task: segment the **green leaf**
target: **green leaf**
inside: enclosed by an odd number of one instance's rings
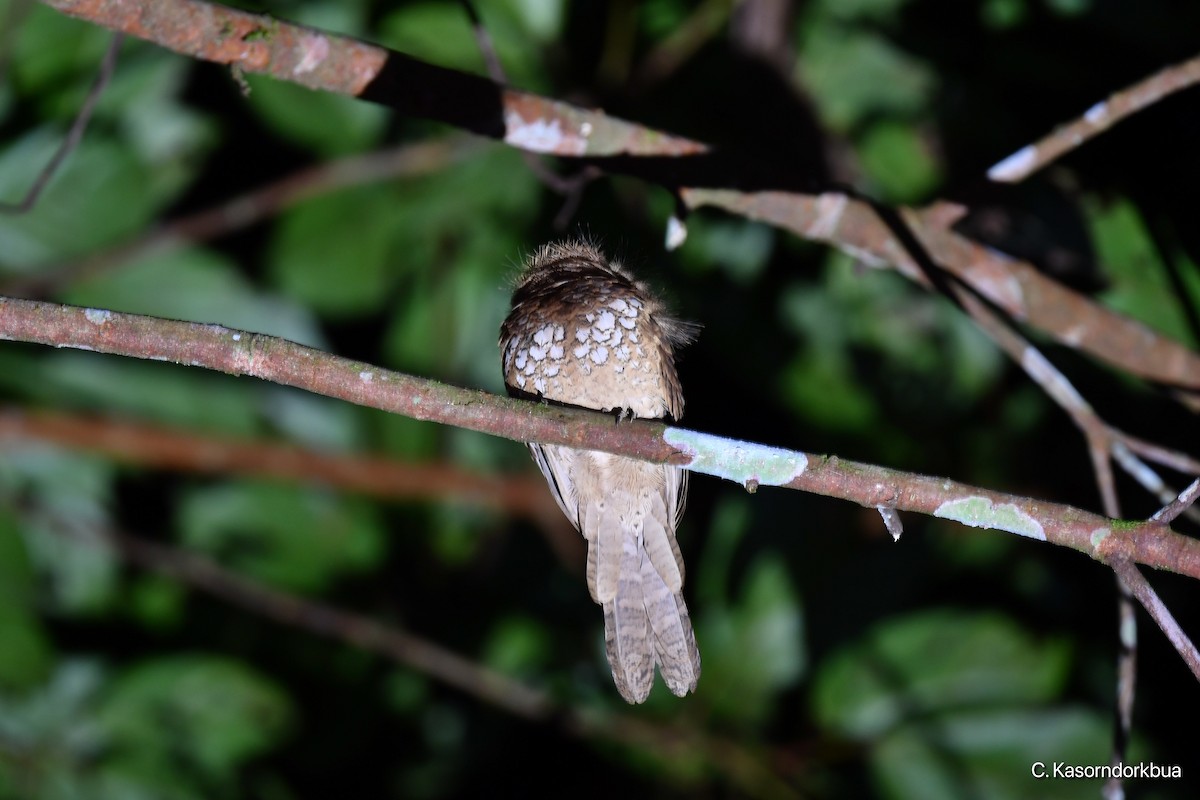
[[[325,452],[349,452],[362,449],[365,444],[361,431],[361,409],[352,404],[290,387],[271,385],[263,388],[263,404],[269,408],[269,417],[272,427],[284,433],[289,439]]]
[[[826,427],[850,431],[869,430],[881,413],[881,398],[886,398],[889,406],[926,416],[961,411],[981,397],[1002,376],[1005,363],[997,349],[963,316],[937,298],[914,289],[899,276],[889,272],[856,269],[851,257],[839,253],[829,255],[822,285],[794,284],[783,291],[780,304],[785,323],[801,334],[802,349],[779,379],[781,391],[797,413]]]
[[[1164,334],[1183,342],[1192,341],[1192,336],[1181,310],[1182,300],[1177,297],[1160,263],[1160,257],[1137,209],[1128,200],[1120,199],[1107,204],[1094,200],[1086,204],[1099,260],[1109,277],[1111,285],[1101,296],[1107,306],[1131,316]],[[1190,295],[1193,306],[1200,301],[1200,270],[1186,268],[1181,263],[1179,272]]]
[[[780,379],[782,391],[789,405],[810,422],[824,429],[850,431],[869,430],[879,415],[879,410],[875,401],[852,376],[849,362],[830,351],[810,352],[790,363]]]
[[[180,188],[180,176],[156,170],[143,163],[129,144],[108,139],[98,130],[91,130],[52,178],[32,212],[20,215],[0,215],[0,249],[5,267],[28,271],[38,265],[81,255],[141,231],[157,212]],[[55,126],[43,126],[27,133],[0,151],[0,196],[13,202],[22,199],[62,141],[65,131]]]
[[[704,677],[700,690],[716,715],[747,725],[761,724],[772,712],[776,695],[799,679],[806,665],[802,608],[784,564],[776,554],[760,553],[747,570],[739,597],[728,599],[729,565],[748,518],[746,503],[739,500],[718,505],[697,578],[697,607],[703,613],[693,612],[699,640],[704,643]]]
[[[493,669],[511,675],[535,675],[545,663],[551,651],[551,643],[543,624],[525,617],[508,616],[500,619],[493,626],[484,649],[483,661]]]
[[[1042,762],[1050,772],[1056,760],[1075,765],[1107,763],[1111,742],[1111,722],[1096,711],[1071,708],[1030,711],[982,710],[905,726],[887,735],[870,754],[872,775],[887,797],[955,800],[966,796],[983,800],[1024,799],[1094,798],[1101,795],[1102,780],[1039,780],[1032,775],[1034,762]]]
[[[283,215],[277,227],[269,257],[270,278],[286,293],[320,314],[332,316],[348,316],[374,312],[386,303],[395,278],[394,250],[395,230],[403,210],[394,208],[391,189],[383,186],[364,186],[316,198],[300,204]]]
[[[997,30],[1007,30],[1021,25],[1027,18],[1029,14],[1029,10],[1026,0],[985,0],[980,9],[980,17],[987,27]]]
[[[190,60],[156,47],[139,47],[123,53],[117,70],[97,105],[96,119],[112,119],[141,160],[154,168],[160,181],[164,178],[163,171],[171,170],[175,177],[170,183],[181,188],[202,168],[202,158],[218,139],[218,128],[208,117],[183,104],[180,100],[193,66]]]
[[[383,107],[350,97],[329,92],[314,91],[302,86],[259,75],[246,75],[245,79],[250,88],[247,103],[277,134],[323,156],[338,156],[369,149],[378,143],[390,113]]]
[[[112,33],[101,27],[78,20],[41,5],[34,5],[21,20],[7,65],[22,93],[28,95],[45,95],[78,78],[91,82],[113,37]]]
[[[20,528],[28,555],[38,574],[38,584],[44,593],[42,600],[53,611],[71,614],[91,614],[104,610],[115,597],[117,566],[114,555],[103,536],[103,531],[110,523],[108,510],[113,472],[111,464],[97,458],[75,454],[38,444],[10,444],[5,447],[5,459],[0,459],[0,496],[23,497],[25,505],[21,512]]]
[[[837,132],[845,133],[868,117],[881,114],[914,114],[928,103],[936,85],[934,76],[925,64],[901,51],[877,33],[853,28],[825,19],[816,19],[807,25],[798,53],[799,82],[811,91],[822,119]]]
[[[693,271],[699,271],[714,267],[722,268],[732,281],[744,286],[753,285],[760,277],[772,252],[776,237],[772,227],[745,220],[728,220],[695,215],[688,219],[688,236],[679,252],[679,258],[685,267]]]
[[[1066,644],[1056,640],[1037,642],[1012,622],[1000,616],[945,610],[936,610],[903,617],[878,626],[860,642],[825,660],[814,687],[814,709],[821,724],[851,738],[874,738],[910,718],[948,710],[968,710],[982,706],[1045,702],[1056,695],[1065,679],[1069,658]]]
[[[843,20],[888,20],[894,17],[910,0],[822,0],[817,4],[821,13]]]
[[[484,62],[467,16],[460,5],[432,2],[418,2],[406,5],[389,13],[380,23],[378,33],[381,43],[405,53],[438,65],[475,73],[484,73]],[[483,7],[481,13],[488,14],[488,9]]]
[[[261,430],[260,411],[257,407],[260,387],[244,381],[238,382],[226,376],[171,365],[143,362],[90,353],[54,353],[35,361],[31,372],[36,385],[25,388],[31,396],[72,408],[92,408],[115,412],[121,415],[193,429],[248,435]]]
[[[35,571],[18,530],[18,519],[7,509],[0,505],[0,689],[23,688],[42,680],[48,675],[53,658],[52,646],[37,616],[35,602]]]
[[[319,591],[341,575],[374,566],[383,552],[382,528],[373,504],[340,497],[308,487],[263,483],[241,482],[192,489],[180,504],[179,521],[182,538],[189,545],[213,555],[238,570],[281,587],[312,592]]]
[[[121,761],[124,775],[132,777],[143,771],[152,776],[173,771],[186,783],[188,774],[208,780],[232,781],[240,764],[276,746],[288,728],[293,713],[288,699],[278,687],[236,661],[202,655],[180,655],[143,662],[122,674],[113,683],[97,712],[97,723],[112,753],[109,766]]]
[[[507,8],[511,14],[521,22],[523,29],[543,41],[552,41],[561,35],[567,8],[566,0],[499,0],[494,5],[501,8]]]
[[[940,166],[917,129],[905,123],[883,121],[871,126],[857,139],[856,146],[865,169],[885,200],[895,203],[913,202],[924,198],[941,181]]]
[[[127,592],[127,603],[130,614],[142,624],[151,629],[162,630],[176,628],[182,622],[185,611],[185,589],[177,582],[154,575],[145,575],[132,580]]]
[[[32,690],[18,694],[7,692],[0,693],[0,740],[30,750],[42,748],[57,756],[71,759],[95,751],[101,737],[94,727],[86,723],[87,710],[104,684],[104,673],[95,662],[80,660],[68,660],[61,663],[45,683]],[[9,765],[8,759],[0,759],[0,771]]]
[[[200,249],[186,249],[146,258],[69,289],[64,296],[65,301],[72,304],[195,322],[210,323],[277,336],[314,347],[327,347],[326,342],[314,318],[305,308],[255,290],[233,262],[213,252]]]

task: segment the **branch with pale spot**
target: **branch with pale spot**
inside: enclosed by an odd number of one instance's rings
[[[417,419],[446,424],[525,442],[556,444],[628,456],[656,463],[668,463],[749,486],[781,486],[852,501],[866,507],[911,511],[1069,547],[1105,563],[1117,558],[1200,578],[1200,541],[1183,536],[1154,521],[1116,521],[1069,506],[982,489],[948,480],[726,438],[643,420],[615,425],[610,415],[506,398],[383,369],[273,337],[212,325],[0,297],[0,338],[171,362],[259,378]]]
[[[1038,141],[1022,148],[991,167],[987,177],[996,182],[1018,183],[1125,119],[1172,94],[1200,83],[1200,55],[1176,65],[1164,69],[1126,88],[1095,104],[1080,117],[1056,128]]]
[[[565,156],[686,155],[707,151],[706,145],[553,100],[505,87],[485,78],[426,63],[399,52],[351,38],[199,0],[42,0],[60,12],[159,44],[183,55],[227,65],[244,73],[262,74],[310,88],[357,97],[391,107],[401,113],[433,119],[531,151]]]

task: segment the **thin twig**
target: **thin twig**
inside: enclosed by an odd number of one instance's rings
[[[78,282],[152,255],[160,255],[188,245],[205,242],[249,227],[307,199],[354,186],[425,174],[436,171],[479,150],[477,141],[463,137],[452,138],[400,145],[392,148],[345,158],[309,167],[203,210],[170,221],[138,237],[74,261],[42,268],[36,274],[15,277],[0,285],[0,294],[19,297],[41,297],[50,295]]]
[[[1114,569],[1130,588],[1146,610],[1164,632],[1173,646],[1183,659],[1195,677],[1200,681],[1200,652],[1182,630],[1172,615],[1135,565],[1125,559],[1114,559],[1111,563]]]
[[[115,70],[117,59],[124,37],[124,33],[118,33],[114,36],[102,61],[97,75],[65,138],[57,150],[41,171],[22,200],[18,203],[0,202],[0,213],[21,214],[30,211],[36,204],[40,196],[61,165],[75,149],[81,140],[101,95],[108,84]]]
[[[1174,500],[1152,516],[1151,520],[1165,525],[1169,525],[1195,503],[1200,496],[1200,477],[1191,484]]]
[[[1124,764],[1132,734],[1132,720],[1136,694],[1136,680],[1138,657],[1138,631],[1132,590],[1118,572],[1113,572],[1117,593],[1118,629],[1117,677],[1114,698],[1113,742],[1110,757],[1110,767]],[[1097,427],[1089,424],[1084,430],[1104,513],[1109,517],[1118,518],[1121,514],[1112,467],[1112,456],[1105,437],[1091,434]],[[1105,783],[1102,792],[1105,800],[1125,800],[1124,780],[1119,771],[1115,772]],[[1077,426],[1081,426],[1081,421],[1076,419]],[[1086,413],[1092,413],[1089,405]]]
[[[987,173],[992,181],[1015,183],[1019,182],[1126,118],[1174,93],[1200,82],[1200,56],[1184,62],[1164,69],[1112,95],[1106,100],[1096,103],[1077,119],[1059,127],[1038,141],[1019,150],[995,165]]]
[[[555,229],[561,230],[566,227],[578,206],[587,185],[602,174],[598,168],[588,165],[571,176],[562,176],[547,167],[540,155],[526,150],[520,150],[523,160],[537,180],[552,191],[564,196],[564,202],[553,222]],[[460,4],[469,18],[474,36],[483,58],[490,78],[498,84],[507,85],[508,79],[491,37],[471,0],[460,0]]]
[[[700,50],[721,28],[728,20],[735,4],[729,0],[704,0],[688,16],[650,50],[633,71],[633,75],[627,83],[630,89],[635,92],[667,79]]]
[[[489,76],[498,83],[508,84],[507,78],[493,41],[490,36],[471,0],[460,0],[460,5],[468,17],[473,33],[482,56]]]

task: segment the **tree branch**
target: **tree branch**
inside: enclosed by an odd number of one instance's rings
[[[247,73],[264,74],[313,89],[354,96],[388,106],[403,113],[445,122],[531,151],[568,156],[685,155],[707,151],[706,145],[556,101],[503,87],[488,79],[429,64],[395,51],[350,38],[199,0],[42,0],[62,13],[130,34],[191,57],[228,65]]]
[[[500,510],[544,524],[564,519],[539,476],[523,475],[501,476],[470,471],[449,464],[407,463],[380,457],[324,453],[280,442],[238,440],[198,434],[135,422],[74,416],[55,412],[28,412],[13,408],[0,408],[0,441],[39,441],[102,454],[120,462],[145,467],[207,474],[238,475],[320,483],[333,488],[389,500],[408,499],[440,499]]]
[[[1116,557],[1200,578],[1200,541],[1183,536],[1156,522],[1120,522],[1064,505],[991,491],[947,480],[725,438],[649,421],[615,425],[610,415],[505,398],[382,369],[272,337],[208,324],[177,322],[152,317],[0,297],[0,338],[166,361],[259,378],[421,420],[443,423],[524,442],[540,442],[619,454],[656,463],[667,463],[738,482],[751,491],[762,485],[799,489],[855,502],[867,508],[883,507],[907,510],[1070,547],[1106,563]]]
[[[720,773],[753,797],[799,797],[797,793],[773,773],[765,761],[740,742],[699,732],[691,727],[659,725],[630,714],[587,709],[561,703],[544,690],[529,685],[476,662],[412,632],[306,598],[263,585],[225,569],[209,558],[115,531],[105,531],[103,536],[125,560],[264,618],[379,655],[428,676],[503,711],[531,721],[554,724],[573,735],[587,739],[606,740],[641,748],[669,761],[702,751]]]
[[[1058,127],[1038,141],[1026,146],[989,168],[988,176],[992,181],[1017,183],[1130,116],[1174,93],[1200,82],[1200,57],[1195,57],[1184,62],[1164,69],[1135,84],[1113,94],[1106,100],[1096,103],[1079,118]]]

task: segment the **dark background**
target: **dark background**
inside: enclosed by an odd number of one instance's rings
[[[565,561],[547,542],[575,533],[455,501],[379,501],[329,486],[157,470],[33,439],[0,439],[0,797],[256,797],[540,795],[995,797],[1098,797],[1099,781],[1032,781],[1031,763],[1106,764],[1110,750],[1117,642],[1115,579],[1096,562],[1053,546],[906,514],[904,538],[893,544],[875,513],[826,498],[695,478],[681,533],[690,606],[706,668],[696,696],[678,700],[658,686],[644,709],[624,709],[602,659],[601,618],[582,584],[582,549]],[[663,292],[680,315],[705,326],[680,363],[690,428],[922,473],[1100,510],[1084,439],[1067,418],[945,300],[831,250],[719,212],[693,214],[682,250],[662,250],[671,194],[633,177],[602,177],[586,186],[572,214],[511,149],[484,141],[465,153],[309,199],[214,240],[119,262],[35,293],[47,299],[270,332],[392,369],[501,392],[496,336],[521,257],[551,238],[585,231]],[[988,184],[986,168],[1126,85],[1194,54],[1200,4],[1185,2],[870,0],[773,3],[479,3],[513,85],[752,155],[788,187],[852,186],[890,204],[953,198],[972,207],[971,232],[1194,348],[1197,341],[1196,203],[1200,94],[1186,90],[1123,123],[1016,188]],[[30,215],[0,218],[0,283],[37,277],[302,169],[382,148],[459,136],[455,130],[250,75],[247,96],[231,72],[130,40],[86,137]],[[260,384],[169,366],[5,342],[0,348],[0,411],[52,409],[96,420],[137,420],[197,434],[513,474],[532,471],[523,447]],[[530,722],[379,656],[274,622],[130,565],[102,541],[113,530],[200,552],[253,580],[399,626],[548,692],[568,708],[632,714],[654,724],[659,747],[567,733],[557,722]],[[0,42],[0,197],[16,200],[60,140],[109,42],[109,34],[36,5],[13,14]],[[1183,780],[1131,782],[1130,797],[1193,797],[1200,788],[1191,722],[1200,710],[1196,681],[1141,611],[1133,760],[1182,766]],[[378,42],[437,64],[483,73],[478,47],[459,3],[330,2],[265,3],[253,10]],[[1124,431],[1194,454],[1200,451],[1195,420],[1164,392],[1041,339],[1037,341],[1103,417]],[[1197,630],[1194,583],[1166,573],[1149,577],[1186,630]],[[1123,516],[1148,517],[1160,504],[1120,473]],[[704,753],[726,741],[754,767],[740,774]]]

